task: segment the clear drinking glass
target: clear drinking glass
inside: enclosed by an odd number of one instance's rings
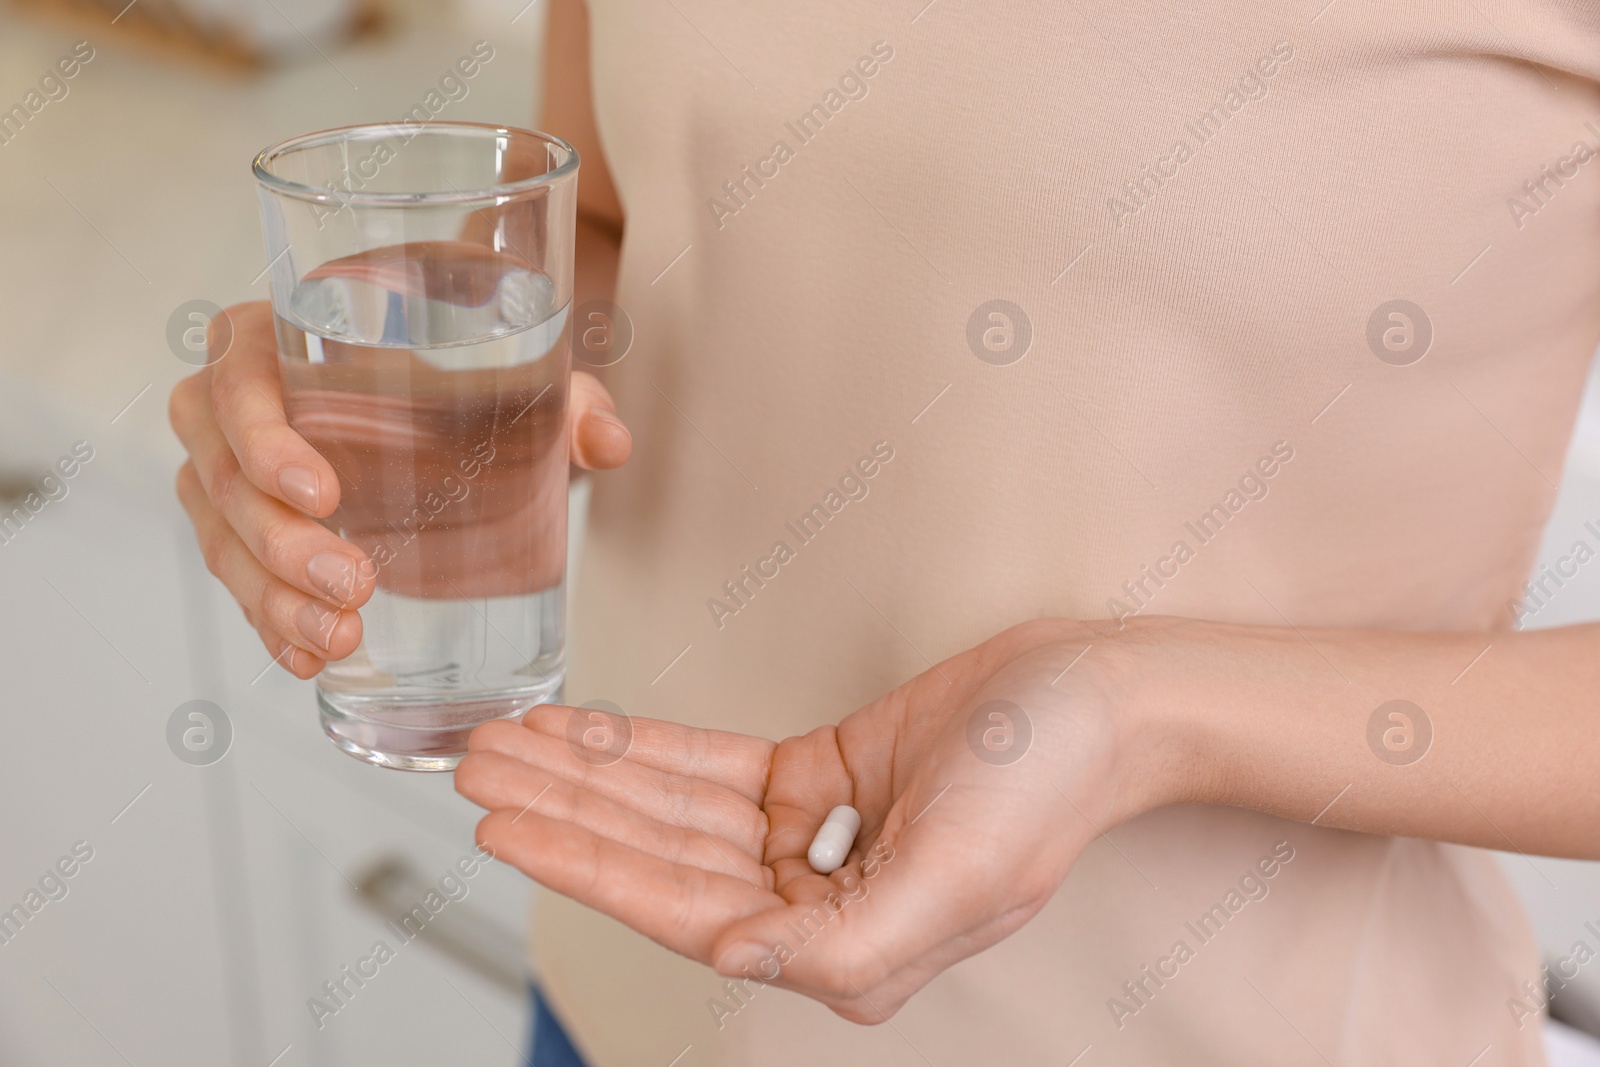
[[[324,669],[316,688],[323,727],[340,749],[378,765],[417,770],[447,770],[457,765],[473,726],[518,714],[556,694],[563,679],[568,450],[565,423],[569,381],[569,329],[578,157],[569,144],[543,133],[467,122],[356,126],[303,135],[264,150],[255,161],[288,422],[336,468],[340,506],[323,524],[365,551],[376,571],[376,592],[361,610],[364,637],[353,655]]]

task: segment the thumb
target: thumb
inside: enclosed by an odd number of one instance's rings
[[[571,452],[574,463],[585,469],[600,470],[615,468],[625,462],[631,452],[632,441],[631,433],[615,413],[615,404],[608,391],[594,376],[582,371],[574,371],[571,376],[570,414]]]

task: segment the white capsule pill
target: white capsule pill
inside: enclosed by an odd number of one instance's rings
[[[832,809],[817,832],[808,850],[807,857],[811,868],[819,874],[829,874],[843,865],[852,847],[861,826],[861,816],[853,806],[841,805]]]

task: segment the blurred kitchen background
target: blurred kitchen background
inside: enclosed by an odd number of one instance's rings
[[[64,56],[80,59],[74,76],[39,91],[43,105],[0,133],[0,495],[6,511],[80,441],[93,456],[0,551],[0,712],[11,753],[0,781],[0,912],[19,902],[82,841],[93,853],[0,952],[0,1064],[286,1067],[381,1063],[518,1064],[526,1039],[523,942],[528,885],[518,874],[493,866],[463,882],[469,891],[358,989],[319,1029],[306,1002],[383,940],[400,943],[383,924],[420,901],[470,848],[477,810],[453,794],[449,775],[404,775],[363,765],[337,751],[318,730],[310,687],[275,669],[237,609],[205,571],[171,486],[182,456],[164,414],[171,385],[192,370],[169,345],[169,319],[189,300],[224,305],[267,296],[250,160],[265,145],[306,130],[402,117],[480,40],[492,45],[494,58],[446,102],[441,118],[530,124],[543,2],[364,0],[0,0],[0,113],[22,103]],[[1511,855],[1502,856],[1553,963],[1600,927],[1600,866]],[[1600,379],[1593,379],[1542,556],[1552,564],[1580,540],[1600,546]],[[234,736],[225,759],[194,767],[175,758],[165,731],[175,708],[199,698],[224,708]],[[1586,565],[1529,619],[1539,626],[1600,618],[1600,564]],[[1590,965],[1555,999],[1556,1014],[1600,1034],[1600,966]]]
[[[0,551],[0,711],[11,754],[0,781],[0,913],[18,903],[80,841],[94,854],[0,951],[0,1065],[303,1067],[387,1063],[518,1064],[527,1043],[524,949],[529,883],[513,871],[489,864],[405,947],[384,923],[411,909],[471,849],[478,810],[452,792],[450,775],[401,774],[364,765],[337,751],[317,727],[311,689],[277,669],[200,559],[171,485],[181,454],[166,422],[167,393],[191,367],[168,344],[169,317],[189,300],[226,304],[268,295],[250,160],[265,145],[311,129],[400,118],[435,92],[445,118],[531,125],[543,3],[305,0],[121,0],[117,3],[0,0],[0,114],[38,90],[44,105],[0,129],[0,496],[7,511],[82,440],[94,455]],[[175,708],[199,698],[224,708],[234,733],[226,757],[208,766],[187,766],[170,751],[165,728]],[[307,1003],[330,979],[354,990],[346,1008],[316,1024]],[[382,939],[397,951],[360,989],[342,976]],[[477,74],[441,90],[440,79],[481,40],[494,50]],[[55,66],[65,56],[80,60],[71,79]]]

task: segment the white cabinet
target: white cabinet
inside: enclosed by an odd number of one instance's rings
[[[264,1066],[287,1047],[279,1065],[414,1062],[516,1063],[525,1042],[524,997],[516,983],[527,894],[525,878],[496,864],[449,883],[449,897],[420,939],[404,943],[354,887],[382,863],[403,906],[422,902],[426,887],[408,889],[402,875],[434,883],[471,850],[477,809],[454,794],[449,775],[406,774],[369,767],[337,751],[319,732],[310,686],[272,669],[252,630],[199,562],[186,521],[171,500],[133,501],[92,461],[64,499],[46,506],[0,553],[0,602],[7,612],[0,652],[11,760],[0,786],[7,831],[0,857],[0,901],[9,909],[81,840],[93,853],[0,949],[0,1026],[8,1062]],[[198,697],[221,705],[233,727],[232,747],[216,764],[188,766],[167,747],[166,722],[178,705]],[[498,982],[447,956],[429,938],[476,939],[477,956],[497,967]],[[386,940],[395,956],[360,987],[344,975]],[[339,1009],[317,1028],[306,1002],[314,996]],[[340,979],[350,993],[341,1006],[321,986]]]

